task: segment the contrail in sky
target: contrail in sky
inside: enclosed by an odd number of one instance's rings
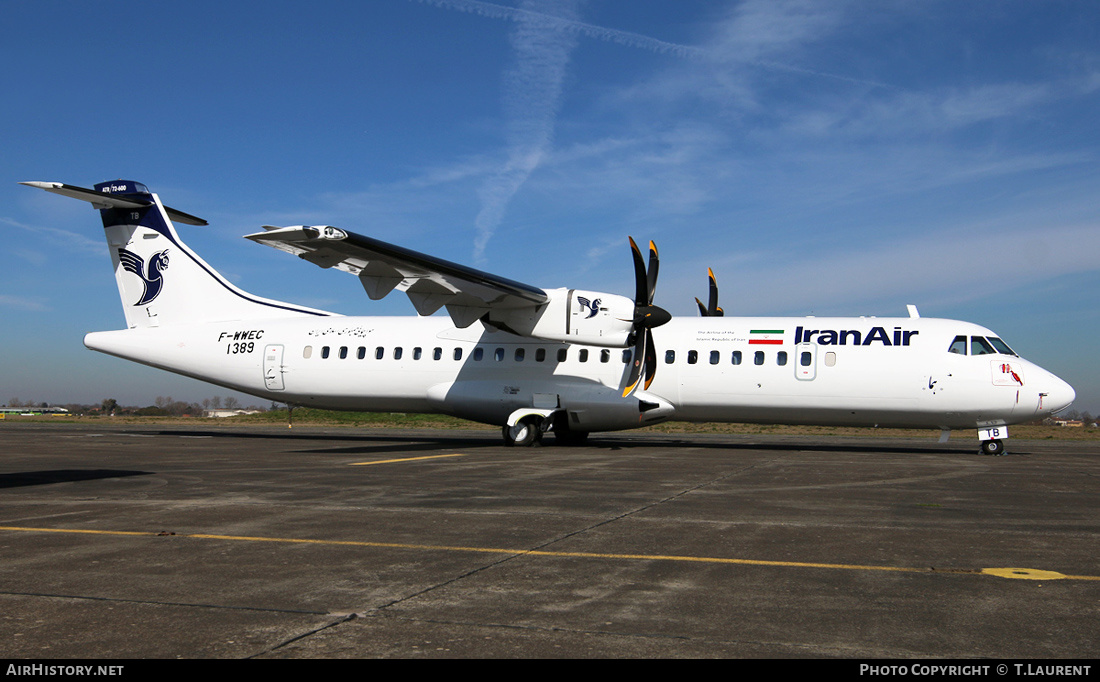
[[[444,9],[459,11],[515,23],[509,36],[516,60],[505,74],[504,95],[508,157],[503,167],[483,184],[478,192],[481,209],[475,220],[474,258],[483,262],[486,246],[503,219],[509,203],[551,149],[566,67],[579,38],[584,37],[695,61],[723,63],[730,61],[771,69],[879,87],[883,84],[791,66],[746,55],[740,58],[723,51],[667,42],[636,33],[584,23],[578,19],[578,0],[523,0],[517,8],[477,0],[416,0],[421,3]]]
[[[528,8],[533,3],[525,2],[522,7],[514,8],[477,0],[417,0],[421,3],[497,19],[502,19],[517,22],[536,20],[547,29],[619,44],[663,54],[672,54],[683,57],[702,57],[706,52],[700,48],[663,41],[635,33],[588,24],[575,19],[547,14]]]
[[[503,168],[485,182],[478,192],[482,207],[475,220],[474,258],[482,262],[487,244],[501,222],[512,198],[551,149],[556,116],[559,108],[564,78],[570,55],[577,42],[576,33],[557,30],[554,24],[561,22],[574,22],[578,0],[524,0],[510,35],[510,42],[515,52],[515,60],[505,73],[504,96],[508,158]],[[558,14],[553,16],[530,8],[554,9]]]
[[[723,61],[722,57],[711,49],[659,40],[642,34],[585,23],[577,20],[542,13],[525,7],[517,8],[499,5],[479,0],[414,0],[420,3],[491,18],[518,22],[524,19],[536,19],[549,29],[657,53],[704,61]],[[753,58],[745,58],[733,60],[763,68],[878,87],[894,88],[889,84],[800,67],[775,61]]]

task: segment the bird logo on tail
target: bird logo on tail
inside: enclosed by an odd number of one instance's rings
[[[169,263],[168,250],[161,251],[151,256],[147,269],[142,257],[124,248],[118,248],[120,262],[125,270],[140,277],[144,285],[143,294],[134,305],[138,306],[150,303],[158,296],[162,289],[164,283],[162,272],[167,269]]]

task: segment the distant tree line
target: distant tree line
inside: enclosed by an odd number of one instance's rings
[[[1080,421],[1087,425],[1092,423],[1096,423],[1097,419],[1087,411],[1079,411],[1075,409],[1073,409],[1059,413],[1055,416],[1061,419]]]
[[[98,404],[83,404],[77,403],[53,404],[54,407],[62,407],[74,414],[109,415],[160,416],[190,416],[201,417],[207,409],[246,409],[266,412],[266,408],[253,405],[244,408],[237,397],[230,396],[207,398],[200,403],[174,400],[171,396],[157,396],[153,405],[143,406],[122,406],[113,398],[105,398]],[[4,407],[49,408],[51,403],[10,398]]]

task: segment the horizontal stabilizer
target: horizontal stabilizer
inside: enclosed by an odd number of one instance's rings
[[[41,189],[53,193],[89,202],[97,209],[120,208],[143,208],[152,206],[153,202],[132,197],[108,194],[89,189],[57,182],[26,181],[21,184]],[[175,222],[199,226],[207,226],[208,222],[200,218],[166,206],[165,210],[171,220]]]

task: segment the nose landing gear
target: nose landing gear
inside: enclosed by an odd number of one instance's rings
[[[986,455],[995,456],[1000,456],[1005,454],[1005,448],[1002,440],[998,439],[982,441],[981,446],[981,453]]]
[[[978,437],[981,442],[981,454],[993,456],[1000,456],[1005,454],[1005,449],[1003,439],[1008,438],[1008,430],[1006,426],[979,427],[978,431]]]

